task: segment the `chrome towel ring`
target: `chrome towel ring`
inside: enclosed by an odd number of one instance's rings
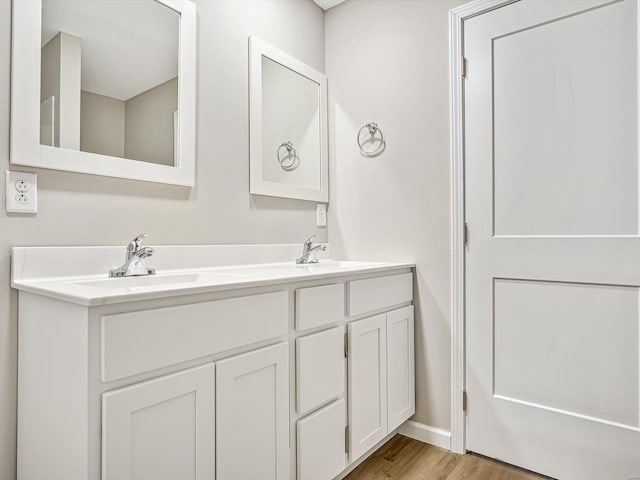
[[[370,122],[365,125],[358,131],[357,138],[357,143],[359,147],[361,153],[366,156],[375,156],[379,154],[384,150],[386,146],[385,139],[383,133],[378,124],[374,122]],[[366,128],[369,133],[370,137],[369,142],[374,142],[376,139],[376,134],[379,134],[378,143],[377,147],[372,150],[365,150],[363,146],[363,142],[361,140],[361,134]]]
[[[280,165],[283,170],[288,171],[293,170],[298,167],[299,163],[299,159],[296,151],[291,141],[286,141],[279,146],[277,150],[277,158]],[[284,148],[287,151],[283,157],[281,153]]]

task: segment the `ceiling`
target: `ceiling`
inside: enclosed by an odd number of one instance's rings
[[[60,31],[82,38],[81,81],[84,90],[124,101],[178,76],[179,13],[153,0],[136,1],[126,0],[43,0],[42,27],[42,44],[44,45]]]
[[[315,3],[325,10],[327,10],[339,4],[344,2],[346,0],[314,0]]]

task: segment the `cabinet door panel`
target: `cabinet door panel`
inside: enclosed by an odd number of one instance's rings
[[[349,356],[348,361],[349,419],[350,457],[353,462],[387,435],[387,412],[386,315],[382,314],[349,324]]]
[[[216,386],[217,390],[216,413],[217,422],[216,433],[216,449],[217,457],[216,466],[217,478],[227,480],[284,480],[288,478],[289,469],[288,462],[289,388],[288,381],[289,377],[288,344],[283,343],[265,348],[218,362],[217,367]]]
[[[388,432],[394,430],[415,413],[414,335],[414,315],[413,306],[410,306],[387,313],[387,352]]]
[[[297,422],[297,480],[325,480],[333,478],[341,472],[346,466],[345,439],[344,435],[346,423],[346,409],[344,399],[340,399]]]
[[[337,327],[329,330],[296,339],[296,367],[297,409],[299,413],[303,414],[322,405],[344,393],[344,375],[345,369],[344,346],[344,327]]]
[[[210,364],[103,394],[103,452],[102,456],[103,480],[203,480],[213,480],[215,476],[214,438],[215,430],[214,419],[215,397],[215,366]]]

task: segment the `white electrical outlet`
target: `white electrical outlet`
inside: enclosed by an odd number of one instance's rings
[[[318,204],[317,205],[317,226],[320,227],[326,227],[327,225],[327,208],[326,204],[320,203]]]
[[[6,211],[9,213],[37,213],[37,175],[35,174],[22,172],[6,171],[5,198],[6,196]]]

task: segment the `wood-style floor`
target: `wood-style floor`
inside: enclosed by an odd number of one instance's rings
[[[347,476],[344,480],[548,480],[548,477],[544,477],[475,455],[459,455],[403,436],[397,435],[383,446],[368,459]]]

